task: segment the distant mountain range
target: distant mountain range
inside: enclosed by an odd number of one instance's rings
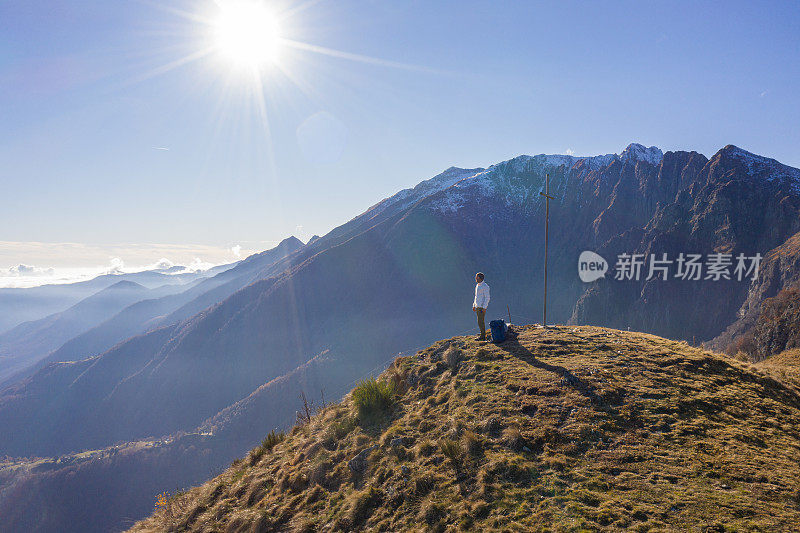
[[[233,265],[223,265],[204,271],[189,271],[181,272],[186,267],[173,267],[169,269],[159,268],[132,273],[112,273],[101,275],[87,281],[65,284],[51,284],[28,288],[0,288],[0,334],[24,322],[36,320],[63,311],[82,300],[120,281],[132,281],[150,289],[168,285],[182,285],[203,277],[212,276],[221,271],[231,267]]]
[[[548,174],[553,201],[550,207],[549,315],[552,321],[629,328],[696,342],[712,341],[743,316],[743,306],[757,314],[761,303],[794,279],[775,277],[783,266],[763,269],[757,280],[614,280],[614,262],[621,254],[666,255],[675,260],[681,253],[763,255],[765,268],[782,261],[799,265],[799,257],[782,253],[800,229],[800,171],[729,145],[709,159],[696,152],[665,152],[633,143],[621,153],[590,157],[558,155],[521,156],[485,169],[451,169],[382,201],[349,222],[306,244],[285,240],[284,249],[255,256],[183,292],[132,304],[105,322],[63,343],[36,372],[11,381],[0,395],[0,453],[15,456],[52,456],[200,429],[213,435],[201,443],[175,440],[182,457],[203,456],[202,465],[221,465],[250,447],[273,427],[285,426],[294,416],[301,390],[316,401],[341,396],[356,379],[387,364],[393,356],[474,328],[471,306],[474,272],[483,270],[492,289],[489,318],[506,318],[508,308],[515,323],[539,321],[542,298],[544,203],[540,193]],[[578,255],[588,249],[607,259],[612,270],[602,279],[584,284],[577,275]],[[181,483],[198,483],[197,470],[176,468],[171,474],[160,472],[165,490]],[[130,514],[143,511],[145,492],[109,507]],[[92,477],[113,476],[113,462],[94,466]],[[136,451],[132,460],[151,465],[152,451]],[[22,483],[45,483],[33,474]]]
[[[234,266],[234,264],[216,266],[205,271],[187,272],[181,266],[130,273],[101,275],[89,281],[59,285],[47,285],[26,289],[0,289],[0,324],[15,324],[23,316],[32,317],[66,306],[73,301],[78,301],[64,310],[22,323],[0,334],[0,386],[20,379],[23,373],[65,342],[85,332],[138,301],[160,298],[167,295],[185,291],[204,278],[211,277]],[[131,337],[127,335],[117,341]],[[83,353],[79,356],[83,358],[87,355]],[[72,360],[68,357],[60,360]]]
[[[41,319],[20,324],[0,336],[0,356],[2,363],[0,370],[0,382],[33,365],[39,360],[75,336],[91,328],[122,309],[149,296],[156,296],[186,289],[181,285],[167,285],[149,290],[133,281],[120,281],[82,300],[63,312],[53,314]]]
[[[103,353],[118,343],[163,324],[170,324],[186,318],[215,303],[252,281],[255,273],[301,247],[302,242],[291,236],[271,250],[257,254],[235,264],[215,267],[178,285],[163,285],[146,291],[139,291],[139,297],[116,300],[126,305],[97,306],[97,294],[81,302],[64,313],[82,316],[80,324],[54,331],[50,324],[61,314],[53,315],[35,322],[23,324],[0,337],[0,359],[5,353],[8,362],[18,362],[15,369],[6,364],[0,366],[0,388],[19,381],[51,362],[72,361]],[[82,312],[82,307],[91,307],[96,311],[88,316]],[[20,340],[20,333],[35,331]],[[142,272],[130,276],[141,277]],[[110,293],[119,296],[119,292]]]

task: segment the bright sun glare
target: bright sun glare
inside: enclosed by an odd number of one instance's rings
[[[279,29],[276,18],[264,5],[254,0],[234,1],[220,4],[220,12],[213,24],[215,43],[218,52],[234,66],[259,69],[277,62],[280,45]]]

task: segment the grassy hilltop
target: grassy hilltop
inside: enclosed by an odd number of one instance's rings
[[[363,382],[339,404],[325,406],[308,420],[301,420],[286,437],[274,433],[242,460],[202,486],[162,499],[152,516],[136,524],[132,531],[205,531],[238,532],[295,531],[582,531],[629,529],[643,531],[800,531],[800,393],[797,387],[796,357],[785,358],[795,365],[788,371],[776,360],[753,365],[651,335],[592,327],[561,327],[545,329],[529,326],[518,329],[519,335],[498,346],[462,337],[441,341],[411,357],[399,359],[377,379]]]

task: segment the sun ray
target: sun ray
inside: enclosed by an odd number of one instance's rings
[[[198,22],[204,24],[210,24],[211,20],[208,16],[202,15],[198,12],[193,12],[180,9],[173,6],[165,5],[159,2],[155,2],[151,0],[140,0],[142,3],[171,14],[175,15],[192,22]],[[219,4],[219,2],[215,0],[214,4]]]
[[[142,74],[138,77],[133,79],[130,83],[136,83],[141,82],[168,72],[193,62],[200,60],[209,56],[213,53],[213,47],[209,47],[184,56],[162,65]]]
[[[317,95],[313,85],[305,81],[300,77],[293,73],[291,69],[279,63],[277,66],[283,76],[284,76],[307,98],[319,105],[321,102]]]
[[[442,74],[446,74],[445,71],[422,66],[399,62],[358,54],[347,52],[289,39],[283,38],[279,40],[283,45],[300,50],[307,51],[342,59],[380,66],[431,73]]]
[[[323,1],[324,0],[309,0],[292,8],[286,10],[279,13],[278,16],[281,20],[290,18],[296,14],[309,8]]]

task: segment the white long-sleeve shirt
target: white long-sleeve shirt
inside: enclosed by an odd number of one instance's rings
[[[486,309],[490,300],[490,290],[489,285],[483,281],[475,285],[475,296],[473,304],[473,307],[478,307]]]

